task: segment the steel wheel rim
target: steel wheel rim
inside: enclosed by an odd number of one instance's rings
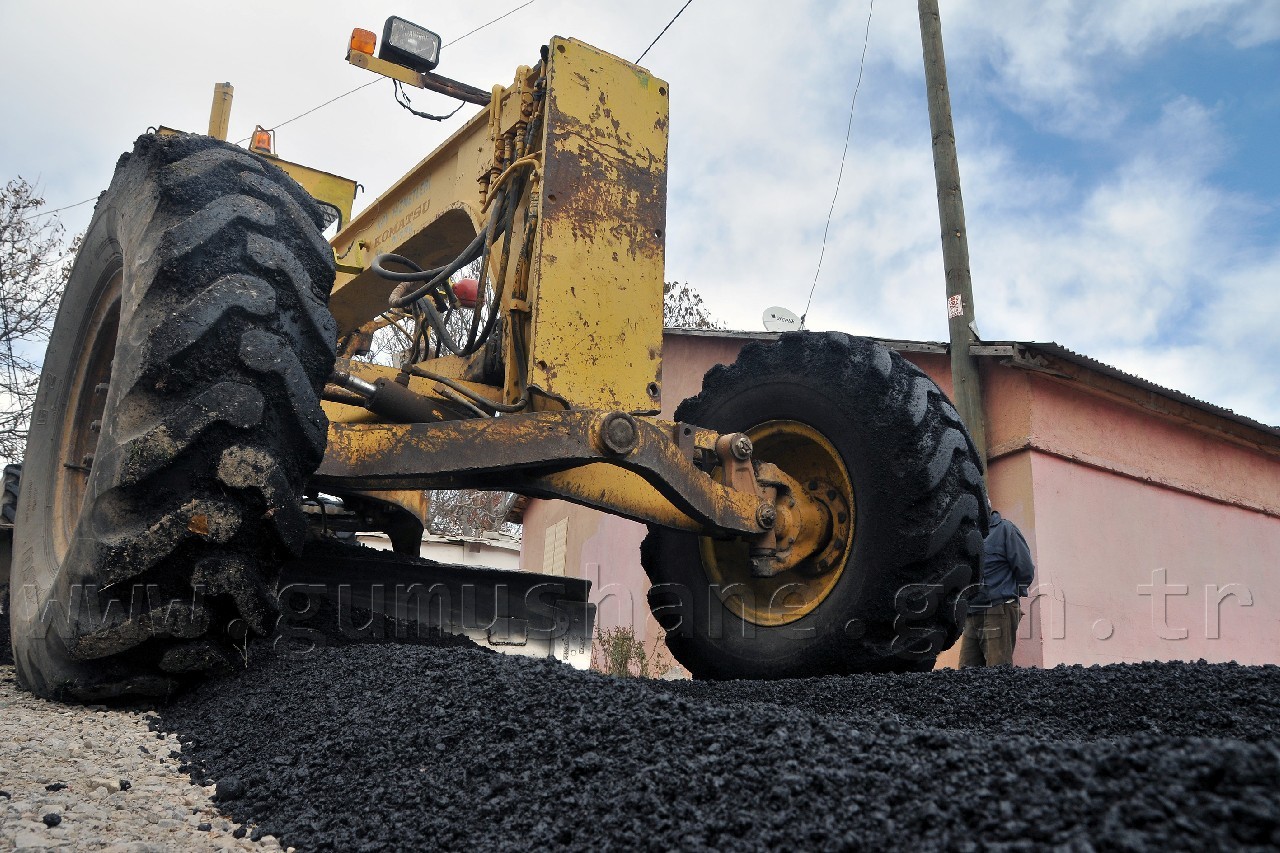
[[[839,552],[830,570],[823,572],[814,571],[810,560],[770,578],[755,578],[750,575],[747,543],[742,539],[720,540],[710,537],[699,537],[699,548],[708,583],[718,585],[724,605],[742,620],[763,627],[774,627],[793,623],[812,613],[833,591],[846,570],[854,539],[851,534]],[[771,420],[745,430],[753,442],[755,459],[773,463],[799,481],[822,479],[831,483],[844,499],[849,509],[849,524],[852,531],[856,517],[852,480],[837,450],[822,434],[809,425],[794,420]]]
[[[79,337],[85,344],[78,350],[69,383],[70,395],[59,426],[59,448],[54,462],[52,507],[54,515],[51,543],[56,560],[60,563],[68,553],[87,495],[93,459],[109,394],[98,389],[109,383],[119,327],[123,272],[117,269],[97,291],[92,309]],[[99,423],[99,429],[92,428],[95,421]]]

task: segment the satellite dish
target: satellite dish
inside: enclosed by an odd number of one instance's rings
[[[784,307],[776,306],[766,309],[763,315],[763,324],[766,330],[773,332],[782,332],[803,329],[803,323],[800,317]]]

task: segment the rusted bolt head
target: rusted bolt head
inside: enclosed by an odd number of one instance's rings
[[[771,529],[777,521],[777,515],[775,507],[766,503],[758,507],[756,516],[758,524],[765,529]]]
[[[810,480],[807,484],[808,490],[813,491],[817,491],[820,485],[818,480]]]
[[[620,455],[626,455],[632,452],[637,446],[639,437],[637,425],[631,415],[621,412],[614,412],[605,417],[601,432],[601,439],[606,449],[611,452]]]
[[[753,451],[753,446],[749,437],[744,434],[738,434],[734,439],[731,445],[731,451],[736,459],[743,461],[750,459]]]

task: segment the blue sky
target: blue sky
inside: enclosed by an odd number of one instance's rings
[[[979,329],[987,339],[1053,340],[1136,374],[1270,423],[1280,423],[1280,167],[1273,152],[1280,134],[1280,8],[1278,0],[940,0],[967,213]],[[715,314],[734,327],[758,330],[763,309],[777,303],[801,312],[813,278],[839,161],[869,1],[695,0],[644,62],[672,86],[667,278],[693,283]],[[230,79],[237,87],[232,136],[279,122],[370,79],[340,59],[351,26],[380,30],[384,16],[396,13],[435,29],[449,40],[517,5],[516,0],[476,0],[467,4],[309,2],[186,4],[123,0],[109,4],[8,2],[0,10],[5,30],[39,34],[12,42],[0,60],[0,76],[25,82],[8,90],[10,114],[24,117],[0,138],[0,175],[37,179],[53,207],[87,198],[106,186],[116,157],[150,124],[203,129],[213,82]],[[916,6],[907,0],[881,0],[875,5],[849,153],[808,325],[893,338],[942,339],[946,334],[944,292]],[[374,197],[464,121],[470,108],[442,127],[415,119],[394,105],[389,87],[379,83],[281,130],[277,144],[283,156],[360,179]],[[575,36],[634,60],[684,0],[646,4],[537,0],[533,5],[444,51],[441,73],[485,87],[504,81],[552,34]],[[84,227],[87,205],[65,215],[69,229]],[[446,106],[424,94],[420,106]],[[63,33],[70,9],[78,26]]]

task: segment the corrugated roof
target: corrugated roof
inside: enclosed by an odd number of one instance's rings
[[[1016,345],[1047,354],[1112,377],[1187,405],[1267,433],[1280,438],[1280,427],[1266,424],[1217,405],[1173,389],[1162,386],[1088,356],[1076,352],[1056,342],[1009,342],[1010,345]]]
[[[1266,424],[1222,407],[1173,389],[1162,386],[1088,356],[1076,352],[1056,342],[1016,341],[982,341],[980,355],[988,357],[1010,357],[1017,347],[1056,358],[1119,380],[1140,389],[1158,394],[1164,397],[1275,437],[1280,438],[1280,427]],[[665,333],[684,336],[697,336],[762,340],[775,340],[780,334],[771,332],[667,328]],[[949,346],[946,342],[902,340],[874,338],[890,350],[943,353],[949,352]]]

